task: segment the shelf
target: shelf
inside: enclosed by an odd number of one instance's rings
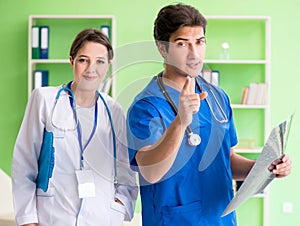
[[[43,63],[47,64],[56,63],[64,63],[62,64],[66,63],[69,64],[70,62],[70,60],[68,59],[35,59],[30,61],[32,62],[30,63],[34,64]]]
[[[204,63],[213,64],[266,64],[270,62],[267,60],[237,60],[231,59],[227,60],[215,59],[207,59],[209,60],[205,60]]]
[[[270,20],[270,17],[268,16],[235,16],[219,15],[212,15],[210,16],[206,16],[207,19],[212,20],[210,19],[221,20],[268,20],[266,21]]]
[[[240,104],[233,104],[230,106],[234,109],[266,109],[269,107],[266,105],[256,105]]]
[[[105,19],[112,18],[115,16],[109,15],[32,15],[28,17],[32,20],[37,19],[70,19],[101,19]]]

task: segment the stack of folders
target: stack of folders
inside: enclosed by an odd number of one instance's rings
[[[48,74],[49,74],[47,70],[35,70],[33,73],[33,84],[34,82],[33,87],[34,89],[45,86],[48,86],[49,81],[48,78]]]
[[[32,55],[32,59],[48,59],[49,51],[49,26],[43,26],[34,25],[31,29],[31,33],[32,37],[31,41]]]
[[[203,69],[205,70],[202,70],[201,76],[208,82],[216,86],[219,86],[220,74],[221,73],[217,70]]]
[[[258,83],[252,82],[248,87],[244,87],[243,89],[241,101],[241,104],[256,105],[262,105],[266,104],[266,101],[267,87],[266,83]]]

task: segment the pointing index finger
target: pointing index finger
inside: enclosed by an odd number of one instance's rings
[[[186,78],[186,80],[182,89],[182,92],[185,94],[191,94],[195,93],[194,81],[193,83],[192,79],[192,77],[191,79],[188,75]]]

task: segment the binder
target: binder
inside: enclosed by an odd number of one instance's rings
[[[48,52],[49,44],[49,26],[40,26],[40,59],[48,59],[48,54],[49,50]]]
[[[202,72],[202,76],[207,82],[211,83],[211,78],[212,70],[208,69],[204,69]]]
[[[102,25],[100,29],[102,33],[104,33],[110,40],[110,26],[106,25]]]
[[[48,74],[49,74],[47,70],[35,70],[34,73],[34,77],[33,79],[34,83],[33,87],[34,89],[39,87],[48,86]]]
[[[219,86],[219,74],[220,74],[218,70],[212,70],[211,75],[211,83],[216,86]]]
[[[39,59],[40,57],[40,45],[39,40],[40,40],[39,36],[40,36],[39,26],[35,25],[34,24],[31,28],[31,43],[32,55],[32,59]]]
[[[55,154],[55,149],[53,145],[53,133],[48,131],[44,128],[44,132],[42,145],[40,153],[38,160],[38,174],[36,180],[36,187],[43,190],[45,193],[48,189],[49,180],[52,176],[53,170],[55,162],[55,157],[54,152]]]

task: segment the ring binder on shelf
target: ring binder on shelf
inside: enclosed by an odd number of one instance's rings
[[[40,26],[40,59],[48,59],[48,54],[49,50],[48,52],[49,42],[49,26]]]

